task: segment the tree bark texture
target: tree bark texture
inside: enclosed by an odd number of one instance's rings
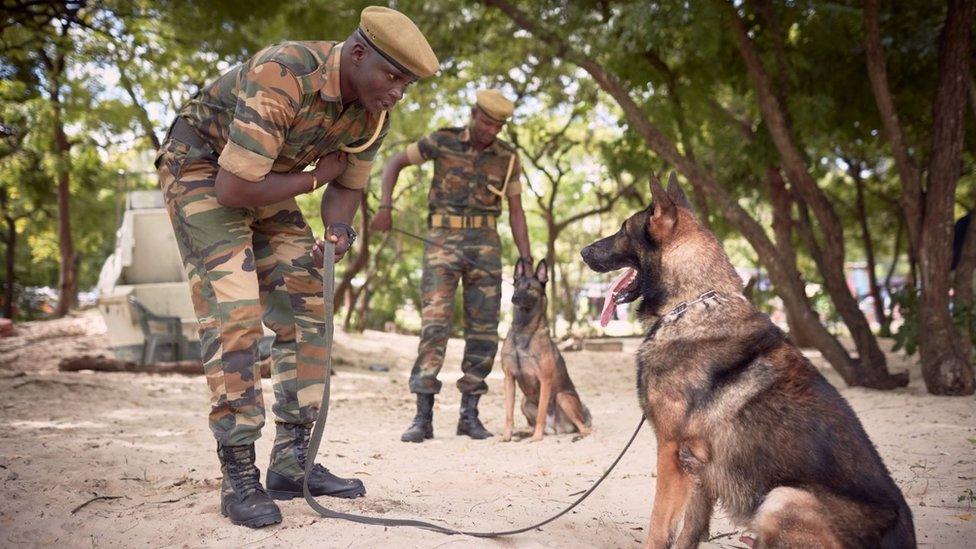
[[[767,167],[766,177],[773,213],[772,227],[777,247],[783,256],[783,260],[796,266],[796,255],[792,240],[792,230],[793,224],[791,212],[792,208],[792,199],[781,174],[779,166],[771,165]],[[814,347],[813,327],[804,323],[803,317],[797,318],[789,309],[785,309],[790,338],[797,346],[806,348]],[[802,299],[806,300],[805,291]]]
[[[17,237],[15,222],[16,220],[10,215],[9,202],[9,198],[6,187],[0,187],[0,209],[3,213],[5,226],[4,243],[6,248],[4,284],[4,305],[3,316],[9,319],[13,319],[15,291],[14,293],[15,271],[15,261]]]
[[[920,315],[919,345],[924,380],[930,393],[944,395],[970,395],[975,391],[973,367],[960,342],[962,337],[954,326],[949,309],[949,290],[955,191],[960,173],[960,158],[964,137],[964,120],[975,5],[972,1],[950,0],[939,46],[939,72],[933,108],[932,143],[919,252],[919,267],[921,284]]]
[[[59,286],[59,298],[55,311],[55,317],[63,317],[75,305],[77,297],[76,263],[70,219],[70,173],[71,161],[70,154],[71,144],[65,132],[60,91],[61,81],[65,68],[65,60],[64,53],[59,51],[54,59],[44,56],[48,70],[49,88],[49,100],[52,111],[53,151],[56,161],[59,245],[60,259]]]
[[[726,4],[738,48],[758,97],[759,106],[769,132],[782,160],[783,166],[793,186],[812,212],[823,237],[820,253],[817,262],[825,286],[839,315],[847,326],[859,353],[863,375],[883,379],[887,377],[886,358],[881,350],[866,318],[848,287],[844,269],[845,259],[843,228],[834,208],[809,171],[804,157],[790,126],[787,105],[778,98],[755,44],[749,36],[744,23],[733,5]]]

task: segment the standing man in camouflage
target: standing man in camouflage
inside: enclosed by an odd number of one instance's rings
[[[256,528],[281,522],[281,513],[273,499],[301,497],[307,447],[323,389],[325,359],[321,241],[316,242],[294,199],[327,184],[320,206],[327,238],[336,243],[336,260],[340,259],[357,236],[350,226],[369,178],[372,162],[389,128],[388,112],[401,98],[408,85],[435,72],[439,63],[423,35],[405,15],[387,8],[369,7],[362,11],[359,28],[344,42],[287,42],[268,47],[201,90],[184,105],[168,133],[156,162],[160,184],[188,275],[195,310],[199,320],[202,358],[211,394],[210,422],[222,471],[221,512],[234,523]],[[276,334],[272,357],[276,436],[264,491],[255,462],[254,444],[265,421],[258,349],[264,323]],[[359,479],[341,479],[317,464],[309,475],[312,494],[354,498],[366,493]]]
[[[457,434],[480,440],[492,436],[478,419],[478,399],[487,391],[486,376],[490,373],[498,346],[497,330],[501,295],[501,248],[495,220],[501,214],[503,197],[508,199],[510,224],[519,255],[531,264],[530,249],[525,217],[521,202],[520,163],[514,148],[496,137],[515,107],[499,90],[480,90],[467,127],[441,129],[423,138],[392,157],[382,174],[382,200],[371,227],[384,232],[391,227],[392,193],[400,171],[405,167],[434,160],[434,174],[429,193],[429,241],[425,248],[422,284],[422,330],[418,353],[409,381],[410,391],[417,394],[417,412],[413,422],[400,439],[406,442],[421,442],[432,437],[432,411],[434,400],[442,385],[437,376],[442,366],[453,313],[453,302],[459,279],[463,285],[465,344],[461,378],[456,383],[462,395]]]

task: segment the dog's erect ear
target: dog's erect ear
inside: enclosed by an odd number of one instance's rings
[[[548,281],[548,275],[547,264],[544,258],[543,260],[540,260],[536,267],[535,272],[535,276],[542,284],[546,284]]]
[[[667,193],[672,202],[677,206],[687,208],[685,209],[693,210],[692,205],[683,191],[677,180],[676,173],[672,171],[669,177]]]
[[[522,278],[525,274],[526,267],[522,258],[519,258],[516,263],[515,267],[514,276],[515,280]]]
[[[653,223],[665,226],[670,229],[673,225],[677,217],[677,210],[674,203],[655,174],[651,171],[650,182],[653,209],[652,215],[649,221]]]

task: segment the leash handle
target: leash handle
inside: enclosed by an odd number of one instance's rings
[[[480,538],[490,538],[513,535],[536,529],[552,522],[569,512],[590,495],[610,473],[622,458],[636,438],[646,418],[642,416],[637,428],[619,455],[594,484],[568,507],[554,516],[533,525],[506,531],[493,531],[481,532],[460,530],[423,521],[410,519],[391,519],[372,517],[334,511],[323,506],[317,502],[310,492],[308,482],[311,470],[317,456],[327,419],[330,399],[330,388],[334,330],[335,244],[326,239],[324,243],[323,274],[323,294],[325,309],[324,328],[325,343],[327,351],[323,384],[323,393],[318,416],[313,428],[306,457],[305,472],[303,483],[303,497],[310,507],[323,517],[339,519],[370,525],[415,527],[449,535],[464,535]]]

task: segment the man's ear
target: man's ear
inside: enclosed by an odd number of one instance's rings
[[[536,267],[535,276],[542,284],[546,284],[548,281],[548,273],[547,264],[544,258],[543,260],[540,260]]]
[[[677,206],[692,210],[694,209],[687,197],[678,183],[676,174],[673,170],[669,177],[667,192],[668,196],[673,204]]]
[[[360,64],[369,56],[370,52],[368,47],[360,41],[352,42],[349,46],[343,46],[350,48],[350,58],[356,66]]]
[[[514,277],[516,281],[524,276],[526,268],[523,259],[519,258],[516,263],[515,268]]]
[[[660,228],[670,229],[675,223],[677,216],[677,209],[674,203],[655,174],[651,171],[650,178],[650,186],[652,197],[652,213],[648,222]]]

